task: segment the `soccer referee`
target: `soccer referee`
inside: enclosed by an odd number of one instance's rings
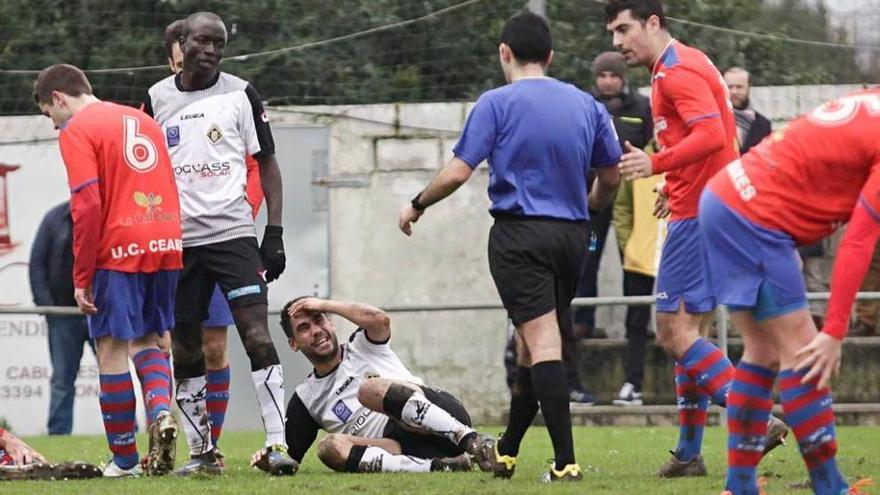
[[[617,166],[621,152],[611,118],[602,105],[577,88],[544,75],[553,57],[551,35],[546,19],[525,10],[509,19],[502,30],[499,51],[500,62],[508,85],[483,93],[471,112],[451,160],[421,193],[400,210],[399,228],[408,236],[425,209],[454,192],[483,160],[488,160],[490,171],[489,195],[492,203],[490,212],[495,219],[489,238],[488,252],[491,273],[507,312],[516,327],[520,371],[512,393],[508,426],[492,454],[495,476],[512,477],[520,444],[540,405],[552,442],[556,461],[543,480],[580,480],[583,476],[574,456],[567,386],[561,359],[561,325],[571,325],[569,312],[588,247],[588,212],[606,207],[612,202],[619,180]],[[597,181],[588,200],[587,173],[596,166]]]

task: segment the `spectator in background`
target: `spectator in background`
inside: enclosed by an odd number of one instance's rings
[[[656,194],[652,189],[660,180],[660,176],[622,183],[613,208],[602,213],[601,218],[608,218],[613,224],[624,266],[624,295],[652,295],[661,238],[658,234],[661,223],[652,215]],[[621,145],[628,141],[637,148],[646,148],[653,139],[653,123],[649,99],[630,90],[626,77],[627,66],[624,56],[617,52],[606,52],[599,55],[593,63],[594,83],[593,96],[603,103],[613,118]],[[628,307],[626,319],[627,355],[625,364],[626,380],[617,398],[612,402],[616,405],[640,405],[642,401],[641,388],[644,372],[644,356],[650,318],[650,305]],[[588,256],[596,263],[588,266],[594,285],[601,250],[597,249]],[[598,225],[605,231],[597,232],[597,248],[600,236],[604,242],[607,226]]]
[[[607,111],[612,115],[621,145],[628,140],[635,146],[642,148],[652,139],[653,123],[648,99],[630,90],[626,80],[627,65],[622,54],[615,52],[604,52],[597,56],[592,65],[594,83],[591,94],[606,107]],[[578,289],[577,297],[596,297],[598,293],[598,276],[599,266],[608,232],[613,218],[613,208],[606,208],[590,218],[591,238],[589,250]],[[606,338],[604,330],[595,328],[595,307],[577,307],[574,313],[575,336],[591,338]]]
[[[739,67],[731,67],[724,74],[724,79],[727,85],[731,102],[734,108],[737,130],[737,141],[739,145],[740,155],[745,154],[752,146],[756,145],[772,132],[771,122],[764,116],[753,109],[750,100],[750,73],[744,69]]]
[[[808,292],[828,292],[828,277],[824,268],[825,252],[825,241],[820,241],[815,244],[798,248],[802,261],[802,273],[805,281],[805,285]],[[809,301],[809,310],[812,318],[818,329],[821,328],[824,322],[824,316],[826,309],[826,303],[823,301]]]
[[[29,277],[34,303],[39,306],[66,306],[75,307],[73,276],[73,243],[72,222],[69,202],[65,202],[47,211],[39,227],[31,249],[29,265]],[[47,315],[50,360],[52,365],[50,400],[47,428],[50,435],[70,435],[73,424],[73,409],[75,394],[75,382],[80,366],[84,344],[94,345],[90,339],[85,315]]]

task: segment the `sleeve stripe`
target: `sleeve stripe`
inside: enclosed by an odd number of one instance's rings
[[[868,213],[872,217],[875,222],[880,223],[880,214],[865,200],[864,196],[859,196],[859,203]]]
[[[688,126],[699,121],[720,117],[720,113],[716,112],[699,116],[691,119],[685,122]]]
[[[89,179],[82,183],[72,188],[71,189],[71,193],[75,193],[74,194],[79,192],[90,185],[98,183],[99,179],[97,178],[91,178],[93,179]]]

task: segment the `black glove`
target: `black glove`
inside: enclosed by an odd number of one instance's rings
[[[282,237],[283,231],[283,226],[267,225],[265,229],[262,243],[260,247],[260,251],[263,264],[266,271],[265,278],[267,283],[278,279],[285,269],[286,261]]]

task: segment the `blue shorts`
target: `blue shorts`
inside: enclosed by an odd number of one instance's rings
[[[92,288],[97,314],[88,317],[89,333],[93,339],[109,336],[122,340],[130,341],[142,337],[151,332],[161,335],[174,326],[174,303],[179,271],[169,270],[152,273],[127,273],[109,270],[97,270],[94,275]]]
[[[234,320],[228,302],[220,289],[219,285],[215,285],[208,309],[208,318],[203,321],[203,328],[226,327],[234,324]]]
[[[656,311],[672,313],[677,312],[683,300],[686,312],[693,314],[704,313],[714,310],[716,302],[708,282],[703,245],[701,240],[698,220],[693,218],[673,221],[668,224],[667,236],[663,246],[655,287]]]
[[[772,230],[756,225],[730,208],[719,198],[707,189],[702,194],[699,209],[699,220],[706,250],[713,292],[720,303],[726,305],[732,311],[750,310],[755,319],[759,321],[779,316],[807,307],[806,290],[794,240],[786,233]]]

